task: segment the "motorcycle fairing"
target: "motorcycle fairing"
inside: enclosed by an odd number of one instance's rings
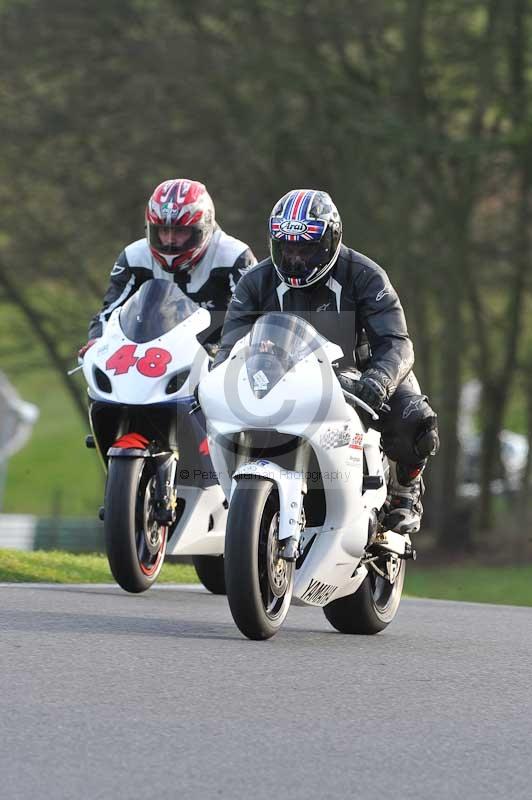
[[[176,489],[182,512],[171,531],[167,552],[171,554],[192,554],[219,555],[223,553],[227,505],[205,446],[205,422],[192,394],[200,378],[208,370],[208,355],[196,337],[210,326],[210,312],[196,305],[174,286],[169,291],[167,281],[160,297],[177,306],[169,309],[159,327],[155,318],[152,325],[148,316],[136,321],[137,312],[148,304],[156,317],[157,307],[152,302],[159,281],[149,281],[122,308],[114,311],[100,339],[85,355],[83,370],[89,389],[89,419],[98,453],[106,470],[108,457],[157,457],[172,454],[180,459]],[[163,375],[156,377],[145,376],[136,367],[137,360],[152,346],[165,349],[172,357]],[[136,354],[131,367],[118,375],[106,368],[107,361],[125,344]],[[143,438],[152,444],[149,448],[120,446],[136,431],[142,431]],[[111,392],[102,391],[95,382],[95,374],[98,369],[111,381]],[[167,391],[169,382],[186,369],[189,376],[172,392]],[[120,315],[125,313],[129,322],[124,325],[131,337],[127,336],[120,324]],[[148,340],[146,332],[158,334],[154,340]]]
[[[200,379],[208,371],[208,356],[197,340],[197,335],[207,328],[210,322],[210,313],[205,309],[199,307],[176,327],[152,340],[140,343],[128,338],[121,329],[119,322],[120,309],[116,309],[112,314],[101,338],[86,354],[83,363],[83,370],[89,389],[89,397],[94,400],[141,405],[162,403],[191,395]],[[154,377],[142,373],[135,365],[143,359],[150,348],[166,352],[170,358],[162,375]],[[109,361],[121,348],[131,346],[133,354],[131,367],[121,375],[115,369],[106,367]],[[178,385],[175,392],[168,391],[171,381],[185,371],[191,370],[187,378]],[[101,372],[109,383],[111,391],[104,391],[102,378],[98,383],[98,377]]]
[[[205,412],[211,457],[221,485],[228,499],[231,495],[233,474],[260,474],[275,481],[281,499],[289,491],[284,486],[283,469],[272,459],[257,463],[237,465],[235,451],[228,443],[237,442],[242,432],[272,430],[310,445],[321,472],[326,510],[323,524],[312,529],[306,528],[303,537],[311,531],[314,537],[305,558],[296,567],[294,596],[316,605],[322,605],[354,591],[367,575],[367,569],[360,562],[368,542],[369,523],[376,509],[380,509],[387,498],[378,431],[365,429],[356,411],[346,403],[339,383],[332,369],[332,363],[343,355],[341,348],[328,342],[320,344],[289,365],[265,392],[263,379],[247,367],[250,334],[234,346],[228,359],[204,378],[199,387],[200,402]],[[289,507],[280,503],[280,538],[288,536],[291,529]],[[379,488],[363,490],[364,473],[382,477]],[[303,476],[299,474],[294,482],[302,496]],[[299,499],[296,510],[300,512],[302,503]]]

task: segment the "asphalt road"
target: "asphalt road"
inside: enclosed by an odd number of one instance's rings
[[[532,609],[405,599],[396,619],[385,632],[373,637],[349,637],[333,632],[319,609],[292,607],[282,632],[268,642],[245,641],[233,625],[225,599],[184,588],[156,588],[141,596],[129,596],[116,587],[38,587],[0,585],[0,797],[4,800],[39,798],[226,798],[390,798],[432,800],[507,798],[532,798]]]

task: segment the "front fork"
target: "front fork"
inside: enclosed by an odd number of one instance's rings
[[[294,470],[288,470],[266,459],[261,459],[257,461],[249,461],[251,450],[250,434],[246,432],[240,435],[239,446],[235,470],[233,474],[233,491],[236,479],[241,475],[263,476],[277,484],[280,503],[279,529],[278,533],[279,545],[279,557],[289,561],[295,561],[299,552],[299,544],[302,531],[305,526],[305,518],[303,506],[303,496],[307,493],[306,472],[309,464],[310,444],[305,441],[300,442],[295,457]]]
[[[301,500],[300,514],[297,523],[297,530],[295,534],[279,542],[279,556],[288,562],[292,562],[296,560],[299,554],[299,545],[302,533],[306,524],[303,500]],[[310,456],[310,444],[306,441],[300,441],[296,454],[295,463],[295,474],[300,473],[303,477],[302,492],[304,496],[307,490],[306,477]]]
[[[156,469],[153,501],[154,517],[157,522],[163,525],[172,525],[176,520],[177,495],[176,494],[175,482],[177,466],[177,457],[173,454],[163,454],[154,457]]]

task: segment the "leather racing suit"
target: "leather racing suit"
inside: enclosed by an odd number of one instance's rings
[[[271,311],[287,311],[301,316],[326,338],[341,346],[344,354],[340,367],[348,367],[356,364],[361,370],[376,369],[387,378],[389,412],[381,411],[379,422],[370,424],[381,431],[383,449],[389,457],[401,467],[404,482],[418,478],[429,456],[438,449],[437,420],[413,373],[414,353],[401,303],[385,271],[377,264],[362,254],[342,245],[336,263],[321,282],[308,287],[291,288],[280,279],[269,257],[242,276],[228,309],[224,325],[220,350],[213,363],[215,367],[226,358],[234,344],[247,333],[259,316]],[[362,345],[367,342],[367,356],[361,357]]]
[[[219,337],[225,313],[237,282],[247,269],[256,264],[256,259],[247,244],[226,233],[217,225],[211,240],[201,260],[191,269],[170,273],[165,271],[154,257],[145,238],[129,244],[120,254],[110,273],[110,282],[104,297],[102,310],[92,318],[89,327],[89,339],[99,338],[112,312],[123,304],[148,280],[156,278],[175,282],[184,293],[199,305],[208,309],[211,314],[211,324],[208,330],[202,334],[202,342],[215,342]]]

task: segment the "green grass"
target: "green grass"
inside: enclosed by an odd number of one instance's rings
[[[34,428],[30,442],[9,461],[3,511],[7,513],[31,513],[43,516],[94,516],[103,496],[103,471],[94,450],[87,450],[84,445],[84,437],[89,431],[88,422],[85,426],[53,373],[40,371],[17,381],[17,387],[25,400],[35,403],[39,407],[40,415]]]
[[[0,582],[45,582],[68,583],[114,583],[114,579],[111,575],[106,557],[102,555],[73,554],[57,551],[40,551],[28,552],[0,549]],[[158,582],[167,583],[188,583],[197,582],[196,572],[191,565],[165,563],[158,578]]]
[[[415,565],[408,565],[405,587],[405,593],[411,596],[463,601],[532,606],[532,564],[521,566],[504,566],[484,567],[475,565],[451,566],[438,568],[420,569]]]
[[[95,451],[85,449],[84,438],[89,431],[89,425],[82,420],[56,372],[48,365],[44,351],[30,334],[24,338],[23,355],[5,352],[2,359],[2,369],[24,400],[34,403],[39,408],[40,414],[27,444],[9,460],[6,483],[1,511],[8,513],[28,513],[43,516],[95,516],[103,495],[103,471]],[[22,334],[18,331],[22,321],[12,306],[0,303],[0,348],[7,348],[10,342],[19,341]],[[77,373],[69,379],[83,383],[83,378]],[[75,366],[74,354],[71,366]]]
[[[420,569],[413,565],[409,565],[404,593],[411,596],[478,602],[532,606],[532,566],[492,567],[469,566]],[[0,582],[108,583],[114,582],[108,567],[107,560],[104,555],[77,555],[55,551],[45,551],[28,552],[0,549]],[[196,570],[190,565],[173,564],[165,563],[157,582],[170,583],[190,583],[197,582]]]

